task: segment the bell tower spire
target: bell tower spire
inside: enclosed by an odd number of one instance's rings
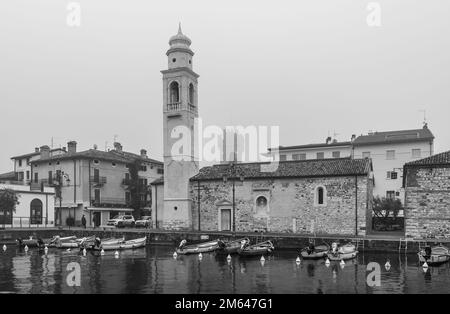
[[[197,143],[195,128],[195,123],[198,116],[198,74],[193,71],[192,59],[195,53],[190,49],[191,41],[182,31],[180,22],[179,24],[178,33],[170,38],[169,42],[170,46],[166,54],[168,58],[168,69],[161,71],[163,75],[163,100],[164,174],[164,198],[163,227],[173,229],[192,229],[191,201],[189,183],[190,178],[198,173],[199,169],[197,151],[194,147]]]

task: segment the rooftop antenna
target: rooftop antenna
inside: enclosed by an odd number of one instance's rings
[[[428,124],[427,123],[426,110],[423,109],[418,111],[423,113],[423,124],[424,126]]]

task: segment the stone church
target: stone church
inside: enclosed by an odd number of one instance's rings
[[[179,128],[194,130],[194,124],[199,112],[197,100],[198,75],[193,70],[193,52],[190,47],[192,41],[182,33],[180,26],[178,33],[169,39],[168,62],[168,69],[163,71],[164,178],[153,182],[153,217],[154,227],[167,229],[236,232],[249,232],[260,231],[325,235],[365,235],[371,225],[373,179],[371,159],[342,158],[280,162],[276,170],[270,172],[262,171],[263,163],[242,163],[220,164],[199,169],[198,157],[194,149],[195,137],[189,138],[192,144],[190,151],[172,151]]]

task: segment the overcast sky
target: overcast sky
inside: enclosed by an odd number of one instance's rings
[[[368,0],[329,0],[291,1],[231,0],[223,1],[201,0],[162,1],[134,0],[78,0],[81,7],[81,27],[69,27],[66,22],[68,1],[54,0],[5,0],[0,2],[0,127],[2,145],[0,151],[0,173],[12,170],[11,156],[31,152],[35,146],[50,145],[53,136],[55,147],[64,146],[68,140],[77,140],[80,149],[87,149],[96,144],[103,150],[107,141],[111,147],[115,134],[126,150],[138,152],[142,148],[147,148],[151,157],[162,159],[162,83],[160,70],[167,68],[168,39],[177,32],[178,22],[182,22],[183,32],[191,38],[194,52],[194,69],[199,75],[199,107],[204,123],[220,125],[280,125],[280,144],[289,145],[322,142],[330,134],[338,133],[338,140],[349,140],[352,134],[422,127],[424,108],[436,141],[436,152],[450,150],[450,0],[421,1],[405,0],[376,1],[381,5],[381,27],[369,27],[366,21]]]

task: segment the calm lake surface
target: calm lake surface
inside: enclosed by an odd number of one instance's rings
[[[172,256],[174,249],[170,247],[154,246],[132,251],[122,251],[117,259],[112,251],[102,256],[98,253],[88,253],[84,257],[76,251],[68,252],[64,250],[50,249],[47,254],[33,249],[26,252],[10,245],[4,253],[0,247],[0,293],[177,293],[219,293],[223,294],[244,293],[260,293],[287,294],[312,293],[450,293],[450,268],[448,263],[425,271],[419,266],[416,255],[378,254],[362,254],[355,260],[347,262],[343,268],[336,262],[332,262],[328,268],[323,261],[303,261],[298,266],[295,261],[298,254],[294,251],[278,251],[263,263],[257,258],[245,258],[233,257],[229,264],[225,256],[217,256],[213,253],[204,255],[200,261],[198,255],[180,256],[175,260]],[[371,272],[366,269],[369,262],[377,262],[381,267],[381,286],[369,287],[365,280]],[[73,262],[79,263],[81,272],[81,286],[75,287],[68,286],[67,279],[72,270],[67,270],[67,265]],[[391,264],[389,271],[384,268],[388,258]]]

